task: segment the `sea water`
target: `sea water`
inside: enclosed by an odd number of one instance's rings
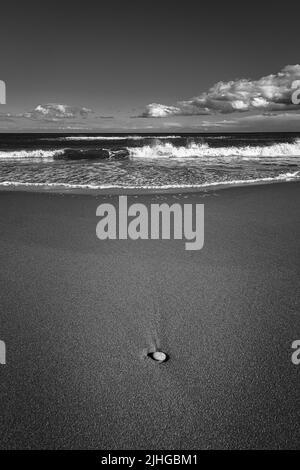
[[[134,135],[122,134],[0,134],[0,186],[29,186],[38,188],[41,186],[75,188],[155,188],[206,188],[218,185],[233,185],[260,182],[287,181],[300,179],[300,133],[282,133],[230,134],[138,134]],[[112,158],[103,158],[104,151]]]

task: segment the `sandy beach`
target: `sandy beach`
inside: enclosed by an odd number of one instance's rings
[[[291,343],[300,337],[300,289],[299,285],[300,263],[300,182],[225,189],[213,192],[128,196],[132,202],[205,203],[205,245],[201,251],[185,251],[183,241],[101,241],[96,238],[96,208],[102,202],[114,202],[117,196],[15,192],[0,192],[1,265],[0,274],[0,337],[7,345],[7,364],[0,367],[0,448],[36,449],[193,449],[298,448],[300,438],[300,419],[299,368],[291,363]],[[170,360],[160,366],[145,356],[152,347],[161,348],[169,354]]]

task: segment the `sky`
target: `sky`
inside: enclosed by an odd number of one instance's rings
[[[4,2],[1,6],[0,51],[0,79],[6,83],[6,104],[0,104],[0,131],[52,131],[132,132],[211,132],[234,131],[300,131],[300,105],[292,104],[292,86],[300,77],[299,7],[296,2],[277,3],[263,0],[244,3],[233,2],[167,1],[90,1],[80,2],[27,0],[26,2]]]

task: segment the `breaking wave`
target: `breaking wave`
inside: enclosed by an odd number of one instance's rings
[[[36,150],[6,151],[0,151],[0,160],[12,161],[17,160],[41,160],[50,161],[63,159],[70,160],[89,160],[114,159],[112,158],[120,159],[128,158],[129,153],[127,149],[82,148],[64,148],[66,149],[48,150],[44,150],[40,149]]]
[[[278,143],[267,146],[238,146],[212,147],[205,143],[191,143],[186,146],[175,146],[171,143],[156,144],[152,146],[148,145],[141,147],[137,147],[127,148],[132,158],[152,159],[159,158],[179,158],[208,157],[241,157],[258,158],[265,157],[300,156],[300,139],[298,139],[293,143]]]
[[[186,145],[175,145],[170,142],[161,143],[157,140],[151,145],[120,147],[90,147],[51,149],[53,150],[45,149],[19,150],[0,151],[0,160],[48,159],[76,158],[89,159],[103,158],[106,151],[108,156],[112,156],[118,153],[126,153],[131,159],[159,159],[163,158],[172,159],[182,159],[202,157],[207,158],[216,159],[224,157],[250,159],[259,159],[265,157],[300,157],[300,138],[293,143],[275,143],[271,145],[253,146],[226,146],[216,147],[204,142],[199,143],[195,142],[191,142]],[[64,137],[65,140],[75,140],[90,139],[101,140],[104,138],[92,137],[78,137]],[[125,139],[122,137],[116,137],[116,139]]]
[[[65,149],[51,150],[46,150],[39,149],[35,150],[31,150],[9,151],[0,151],[0,160],[13,160],[34,159],[52,159],[64,155]]]

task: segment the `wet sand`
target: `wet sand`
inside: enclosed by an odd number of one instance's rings
[[[161,449],[300,448],[300,368],[291,363],[291,343],[300,337],[300,236],[300,183],[277,184],[227,189],[205,193],[130,196],[129,202],[205,203],[205,245],[201,251],[185,251],[183,241],[101,241],[96,238],[96,208],[101,202],[116,202],[116,196],[105,196],[0,192],[0,293],[0,339],[5,341],[7,349],[7,365],[0,365],[0,448],[28,448]],[[160,347],[170,355],[170,360],[159,366],[145,356],[154,347]]]

